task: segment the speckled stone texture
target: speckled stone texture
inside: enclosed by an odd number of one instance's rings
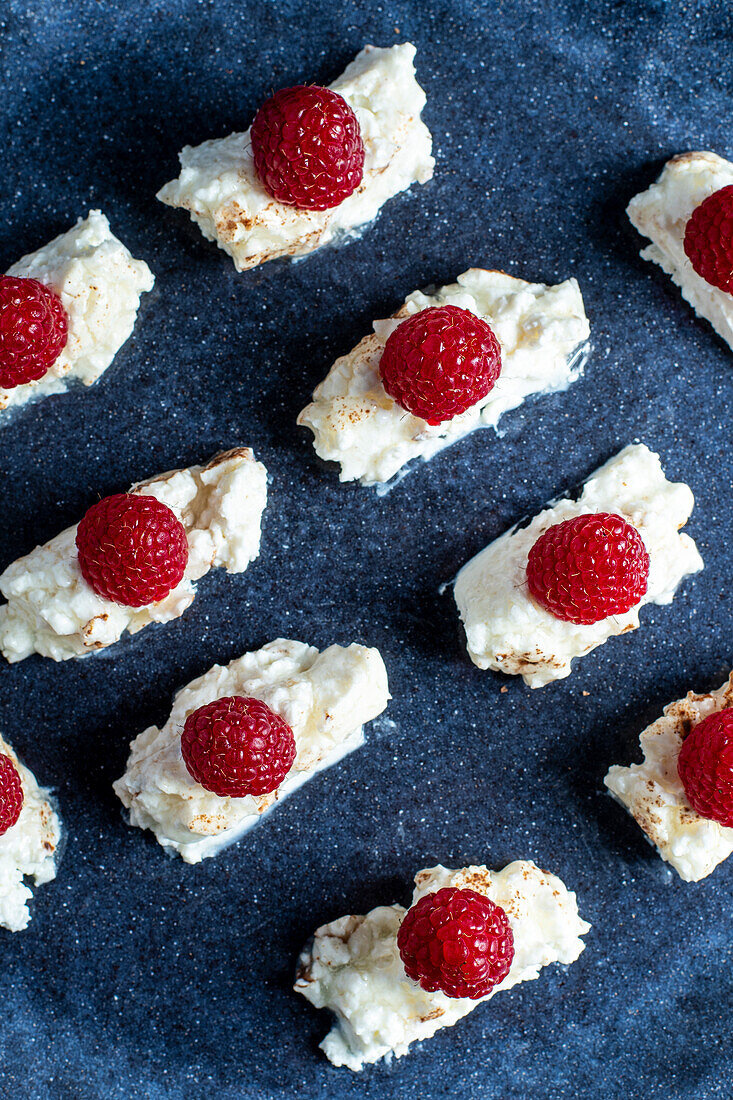
[[[732,860],[697,886],[671,874],[601,784],[609,764],[639,759],[637,734],[672,698],[719,685],[731,661],[732,356],[659,270],[642,260],[623,207],[675,152],[708,147],[730,158],[731,8],[727,2],[358,2],[9,0],[0,9],[3,110],[0,270],[100,205],[123,241],[156,271],[156,291],[144,298],[135,334],[101,384],[30,408],[0,432],[3,510],[0,568],[79,517],[98,496],[237,444],[251,445],[273,475],[261,559],[241,578],[212,573],[185,618],[87,661],[57,665],[37,657],[0,672],[0,728],[43,781],[56,786],[70,837],[57,882],[40,889],[28,932],[1,935],[0,1092],[28,1100],[314,1098],[524,1100],[528,1097],[729,1097],[733,1059],[722,1015],[733,994]],[[295,416],[330,365],[417,286],[450,281],[472,263],[547,282],[577,276],[591,317],[594,349],[584,379],[566,393],[534,400],[504,418],[502,438],[481,431],[414,472],[386,497],[338,482],[318,461]],[[175,688],[209,668],[281,634],[321,645],[358,641],[381,648],[395,698],[362,750],[315,780],[230,851],[195,869],[166,857],[150,836],[127,827],[110,784],[123,770],[129,740],[148,724],[165,720]],[[582,959],[498,998],[400,1061],[355,1075],[331,1067],[316,1048],[329,1022],[290,990],[297,954],[317,924],[410,896],[412,873],[428,864],[500,866],[526,856],[561,875],[593,925]],[[361,241],[293,265],[270,265],[243,275],[179,213],[163,207],[153,195],[176,172],[179,147],[247,127],[261,99],[279,85],[333,79],[366,42],[386,44],[413,40],[437,156],[435,181],[391,202]],[[642,629],[582,659],[570,680],[535,691],[469,664],[452,598],[437,590],[479,548],[638,437],[660,452],[669,476],[690,482],[698,501],[688,530],[699,542],[707,570],[684,584],[672,607],[645,609]]]

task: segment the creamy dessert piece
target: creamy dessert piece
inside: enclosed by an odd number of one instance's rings
[[[439,865],[417,873],[412,905],[426,894],[448,887],[468,888],[486,896],[506,911],[514,938],[514,958],[508,974],[487,996],[477,999],[448,997],[441,991],[429,993],[406,976],[397,946],[397,934],[406,910],[398,904],[378,907],[365,916],[348,915],[318,929],[313,940],[300,957],[295,989],[318,1008],[329,1008],[336,1016],[333,1028],[320,1045],[330,1062],[356,1071],[387,1056],[403,1057],[411,1043],[432,1037],[439,1029],[451,1026],[492,996],[521,982],[538,978],[541,968],[554,962],[570,964],[578,958],[585,946],[580,937],[589,931],[590,925],[579,917],[575,893],[569,892],[559,878],[538,868],[532,861],[517,860],[498,872],[491,872],[484,866],[472,866],[454,871]]]
[[[99,379],[133,331],[142,293],[153,289],[154,276],[145,262],[133,258],[127,248],[112,234],[107,218],[98,210],[92,210],[86,218],[39,250],[24,257],[8,269],[6,275],[35,279],[54,290],[60,297],[68,318],[68,339],[65,347],[49,371],[39,380],[8,389],[0,388],[0,410],[66,390],[69,380],[76,380],[88,386]]]
[[[125,774],[113,787],[130,813],[130,824],[152,830],[162,847],[179,853],[187,863],[196,863],[230,845],[256,824],[262,815],[319,772],[331,766],[364,743],[363,725],[380,715],[389,701],[387,673],[379,651],[356,644],[345,647],[333,645],[322,651],[297,641],[278,639],[223,666],[217,665],[177,693],[169,719],[161,729],[152,726],[133,740]],[[291,726],[298,752],[291,770],[277,790],[265,795],[236,798],[219,796],[195,781],[187,769],[181,751],[181,736],[185,720],[194,710],[219,698],[241,696],[259,699]]]
[[[636,229],[653,242],[641,252],[642,258],[655,262],[667,272],[696,313],[709,321],[717,332],[733,351],[733,295],[710,284],[695,271],[684,250],[685,229],[693,210],[712,194],[723,187],[733,184],[733,163],[709,151],[685,153],[674,157],[666,164],[658,181],[647,190],[634,197],[628,205],[627,214]]]
[[[433,177],[432,136],[419,117],[427,99],[414,74],[415,47],[408,43],[385,49],[367,46],[330,87],[344,98],[358,117],[365,150],[363,178],[357,190],[337,206],[323,211],[302,209],[276,201],[265,189],[255,170],[249,131],[183,149],[179,157],[182,169],[179,178],[166,184],[156,196],[165,204],[187,210],[205,237],[230,254],[239,272],[280,256],[300,257],[372,221],[386,201],[416,182],[424,183]]]
[[[135,633],[151,622],[167,622],[181,616],[196,596],[195,582],[213,568],[222,565],[229,573],[241,573],[259,556],[261,521],[267,498],[267,471],[248,448],[239,448],[218,455],[207,464],[165,473],[134,486],[130,492],[154,497],[168,506],[184,526],[188,544],[188,562],[183,579],[164,600],[136,608],[115,603],[96,593],[82,576],[75,546],[76,524],[15,562],[0,575],[0,591],[8,602],[0,608],[0,649],[7,660],[14,663],[36,652],[58,661],[87,655],[117,642],[125,631]]]
[[[611,767],[604,780],[610,792],[631,814],[664,860],[670,863],[684,881],[698,881],[711,873],[715,867],[733,853],[733,830],[701,815],[690,806],[677,770],[677,761],[684,739],[706,716],[733,706],[733,673],[727,682],[715,691],[704,694],[689,692],[685,698],[668,705],[661,716],[640,734],[640,745],[645,757],[642,764]]]
[[[692,538],[678,531],[688,520],[694,504],[693,491],[685,484],[667,481],[658,456],[642,444],[629,445],[586,480],[579,500],[560,499],[536,516],[527,526],[512,528],[473,558],[459,573],[454,588],[455,599],[465,628],[469,657],[479,667],[521,676],[532,689],[569,676],[573,658],[586,654],[612,637],[638,628],[640,608],[648,603],[669,604],[683,578],[703,569],[703,561]],[[533,599],[527,587],[526,570],[529,552],[539,536],[551,526],[584,513],[617,513],[639,531],[650,558],[647,592],[626,614],[615,615],[589,625],[579,625],[558,619]]]
[[[340,481],[358,480],[365,485],[387,482],[414,458],[427,459],[482,425],[495,428],[503,413],[522,404],[529,395],[564,390],[581,374],[589,328],[580,291],[575,278],[554,286],[530,283],[498,271],[471,269],[459,276],[457,283],[441,287],[432,295],[414,291],[392,318],[374,322],[374,332],[363,339],[349,354],[337,360],[324,381],[315,390],[312,402],[299,414],[298,423],[313,430],[315,451],[322,458],[340,463]],[[432,306],[454,305],[472,312],[490,325],[501,346],[502,366],[498,379],[486,397],[461,414],[434,426],[404,410],[385,390],[379,375],[379,363],[387,340],[403,319]]]
[[[32,879],[37,887],[56,878],[58,850],[61,838],[61,823],[52,803],[49,792],[39,786],[32,772],[21,763],[10,745],[0,735],[0,754],[9,757],[19,774],[23,791],[23,805],[17,821],[0,838],[0,925],[14,932],[26,929],[31,917],[27,902],[34,896],[27,881]]]

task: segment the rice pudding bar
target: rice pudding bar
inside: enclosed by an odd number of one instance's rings
[[[476,555],[459,573],[454,588],[455,599],[465,628],[469,657],[479,667],[521,676],[532,689],[570,675],[573,658],[586,654],[612,637],[638,628],[640,608],[647,603],[670,604],[682,579],[703,569],[703,561],[692,538],[679,531],[692,513],[694,498],[687,484],[667,481],[658,456],[642,444],[629,445],[592,475],[585,483],[579,499],[559,499],[524,526],[515,526]],[[528,557],[536,542],[552,525],[584,514],[615,513],[637,529],[649,557],[647,589],[639,601],[624,614],[616,614],[586,626],[558,619],[532,597],[527,584]]]
[[[0,757],[8,758],[22,789],[22,807],[15,823],[0,835],[0,925],[14,932],[25,929],[31,918],[28,903],[33,896],[27,880],[32,879],[36,886],[49,882],[56,877],[59,846],[61,838],[61,823],[48,791],[40,787],[31,771],[21,764],[11,746],[0,735]]]
[[[414,74],[415,47],[408,43],[387,48],[366,47],[330,87],[347,101],[358,119],[364,147],[363,179],[355,191],[331,209],[300,209],[277,200],[266,190],[255,169],[250,130],[182,149],[180,160],[182,169],[179,178],[166,184],[156,195],[163,203],[187,210],[206,238],[214,242],[231,256],[239,272],[276,258],[302,256],[373,221],[386,201],[416,183],[424,183],[433,177],[432,136],[419,117],[427,99]]]
[[[186,863],[196,863],[238,840],[261,816],[315,775],[364,744],[363,725],[383,712],[390,698],[386,670],[379,651],[356,644],[345,647],[333,645],[322,651],[298,641],[278,639],[223,666],[217,665],[177,693],[169,719],[161,729],[150,727],[133,741],[125,775],[113,785],[116,793],[130,812],[130,824],[153,831],[159,843],[168,850],[178,852]],[[214,700],[234,696],[254,697],[284,719],[294,734],[296,754],[292,768],[277,789],[268,794],[223,798],[194,780],[182,755],[182,732],[189,715]]]
[[[684,244],[687,225],[694,210],[717,191],[733,184],[733,163],[709,151],[683,153],[672,158],[665,166],[657,182],[631,200],[627,209],[628,216],[635,228],[652,242],[641,253],[642,258],[655,262],[667,272],[696,313],[707,320],[726,343],[733,349],[733,294],[712,284],[698,274],[685,252]]]
[[[701,815],[689,803],[677,767],[680,750],[687,737],[705,718],[733,706],[733,673],[717,691],[703,694],[688,693],[686,697],[668,705],[661,716],[640,734],[640,745],[644,755],[643,763],[628,767],[612,766],[603,780],[610,792],[631,814],[664,860],[672,865],[684,881],[700,881],[733,853],[733,829]]]
[[[315,390],[312,402],[299,414],[298,423],[313,430],[315,450],[320,457],[340,464],[340,481],[359,480],[364,486],[387,482],[414,459],[427,459],[479,427],[496,427],[502,414],[519,406],[530,395],[564,390],[581,375],[590,330],[580,290],[574,278],[554,286],[530,283],[502,272],[472,268],[460,275],[456,283],[439,288],[434,294],[412,292],[391,319],[374,321],[374,332],[364,338],[350,353],[338,359],[323,382]],[[501,371],[490,393],[465,411],[435,426],[403,409],[385,390],[378,369],[387,340],[403,320],[426,309],[448,304],[462,308],[489,323],[501,347]]]
[[[321,927],[300,957],[295,988],[317,1008],[328,1008],[336,1017],[333,1028],[320,1045],[332,1064],[356,1071],[383,1058],[402,1057],[413,1042],[428,1039],[442,1028],[451,1026],[497,992],[539,977],[540,969],[554,962],[570,964],[578,958],[585,946],[580,937],[589,931],[590,925],[579,917],[575,893],[569,892],[559,878],[538,868],[532,861],[517,860],[497,873],[477,865],[451,871],[441,865],[418,872],[412,906],[425,896],[447,887],[467,888],[489,898],[504,910],[513,934],[514,957],[507,975],[488,995],[478,999],[448,996],[443,991],[428,992],[406,975],[396,940],[407,911],[399,904],[377,907],[365,916],[348,915]]]
[[[68,382],[74,380],[90,386],[104,373],[133,330],[142,293],[152,290],[154,277],[146,263],[133,258],[127,248],[112,234],[107,218],[98,210],[91,210],[86,219],[79,219],[74,227],[34,253],[25,256],[9,268],[6,275],[37,280],[58,294],[68,318],[68,336],[66,345],[46,374],[39,380],[0,390],[0,410],[19,406],[29,401],[65,391]]]
[[[125,606],[98,594],[82,575],[76,546],[77,526],[73,526],[12,564],[0,576],[0,591],[8,602],[0,608],[0,649],[9,663],[17,662],[35,652],[58,661],[86,655],[116,643],[125,631],[133,634],[152,622],[167,622],[181,616],[195,598],[195,582],[215,567],[222,566],[230,573],[241,573],[259,556],[261,523],[267,497],[267,471],[248,448],[239,448],[218,455],[205,465],[172,471],[133,486],[131,494],[155,498],[169,508],[183,525],[189,555],[182,580],[164,599],[138,607]]]

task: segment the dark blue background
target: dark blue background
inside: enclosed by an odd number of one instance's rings
[[[30,930],[1,936],[0,1087],[3,1095],[58,1100],[137,1098],[330,1098],[728,1097],[733,1064],[726,1016],[733,991],[730,902],[733,860],[699,885],[681,883],[651,851],[638,828],[602,791],[608,765],[638,758],[637,733],[672,698],[719,685],[730,662],[731,352],[691,312],[662,273],[642,261],[623,208],[675,152],[706,147],[731,157],[732,13],[729,3],[359,2],[7,0],[0,8],[3,132],[0,136],[0,271],[99,205],[123,241],[156,271],[156,290],[144,299],[135,334],[102,384],[30,408],[0,434],[3,481],[0,568],[79,518],[93,500],[148,475],[207,458],[223,446],[252,445],[273,476],[261,558],[241,578],[212,573],[186,617],[87,661],[56,665],[39,657],[0,671],[0,726],[44,782],[56,785],[70,839],[57,882],[40,890]],[[470,265],[496,266],[535,281],[578,277],[592,324],[594,351],[584,379],[566,393],[528,403],[503,419],[503,438],[480,432],[417,470],[384,499],[324,472],[294,418],[330,365],[417,286],[450,281]],[[281,634],[321,645],[357,640],[381,648],[395,698],[364,749],[296,795],[235,848],[196,869],[166,858],[149,834],[127,828],[110,784],[123,771],[128,741],[149,723],[165,720],[173,691],[195,675]],[[560,873],[594,926],[580,961],[502,996],[398,1062],[356,1075],[331,1067],[316,1047],[329,1022],[290,990],[297,953],[318,923],[409,896],[413,872],[432,863],[501,865],[522,856]],[[362,241],[291,266],[272,264],[244,275],[154,194],[176,172],[179,147],[246,127],[265,93],[292,82],[332,80],[367,41],[384,45],[413,40],[437,157],[435,181],[391,202]],[[698,501],[689,528],[706,560],[705,574],[685,583],[672,607],[644,609],[642,629],[583,659],[570,679],[535,692],[468,663],[452,598],[437,591],[477,549],[638,437],[660,452],[669,476],[690,482]]]

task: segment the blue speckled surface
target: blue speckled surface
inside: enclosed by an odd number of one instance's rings
[[[29,1100],[364,1098],[729,1097],[732,1064],[725,1016],[733,993],[730,905],[733,860],[700,885],[685,885],[669,872],[601,786],[608,764],[636,759],[638,732],[671,698],[720,684],[731,659],[731,355],[659,272],[641,261],[623,207],[674,152],[707,147],[730,157],[731,9],[727,2],[647,3],[319,2],[8,0],[0,8],[3,108],[0,271],[98,204],[123,240],[157,272],[157,289],[144,300],[135,334],[102,384],[31,408],[0,434],[3,481],[0,568],[79,517],[96,496],[237,443],[252,445],[273,476],[261,558],[242,578],[213,573],[185,618],[89,661],[58,665],[36,658],[0,671],[0,727],[42,779],[57,786],[70,839],[58,880],[39,891],[29,931],[1,936],[0,1092]],[[473,263],[540,280],[580,279],[596,348],[580,384],[507,415],[502,439],[480,432],[415,472],[385,498],[339,482],[320,466],[294,418],[331,363],[416,286],[449,281]],[[166,716],[174,689],[197,674],[277,635],[380,646],[395,698],[364,749],[306,787],[235,848],[196,869],[167,859],[150,837],[126,827],[110,784],[122,772],[129,738]],[[531,858],[562,875],[594,927],[580,961],[500,997],[400,1061],[355,1075],[331,1067],[316,1049],[329,1021],[290,990],[297,952],[319,922],[409,897],[413,871],[435,862],[501,865],[518,856]],[[438,159],[434,182],[392,202],[362,241],[293,266],[272,265],[245,275],[153,194],[176,170],[179,147],[245,127],[266,91],[302,79],[331,80],[366,41],[386,44],[414,40]],[[669,476],[689,481],[698,501],[690,526],[708,564],[668,608],[645,609],[642,629],[583,659],[571,679],[532,693],[520,682],[478,672],[466,657],[452,600],[436,591],[480,547],[638,436],[661,453]]]

